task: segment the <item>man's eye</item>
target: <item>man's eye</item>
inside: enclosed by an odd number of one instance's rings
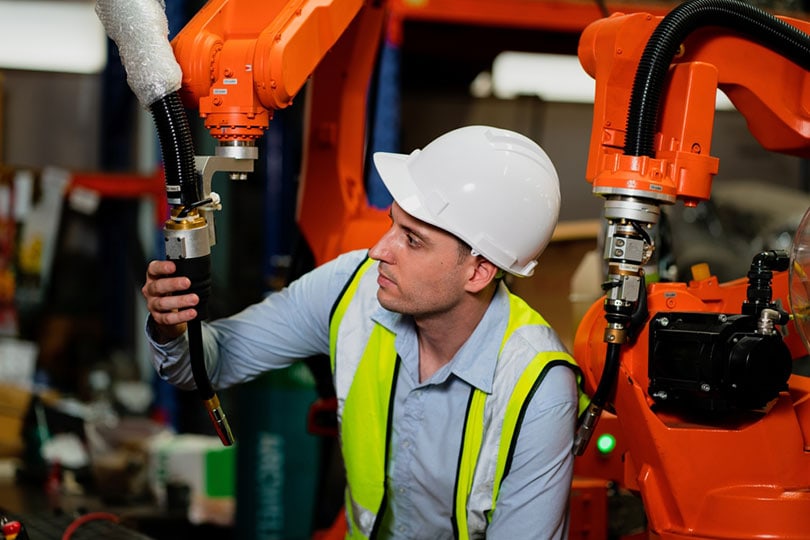
[[[417,247],[419,244],[419,242],[417,238],[410,234],[407,234],[406,237],[408,244],[413,247]]]

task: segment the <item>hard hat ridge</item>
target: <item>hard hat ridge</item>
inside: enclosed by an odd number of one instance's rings
[[[374,162],[384,183],[395,200],[403,210],[414,217],[447,231],[468,243],[473,249],[504,270],[520,276],[532,275],[537,259],[549,241],[559,216],[560,197],[557,173],[547,154],[531,139],[513,131],[487,126],[474,125],[455,129],[437,138],[424,147],[409,154],[374,153]]]

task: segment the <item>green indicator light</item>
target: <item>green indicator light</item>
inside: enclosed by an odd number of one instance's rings
[[[607,454],[611,452],[615,449],[616,445],[616,440],[614,436],[606,433],[599,436],[596,442],[596,446],[599,452],[603,454]]]

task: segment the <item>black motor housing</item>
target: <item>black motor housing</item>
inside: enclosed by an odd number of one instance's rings
[[[659,312],[651,319],[649,337],[649,394],[657,404],[692,410],[717,412],[754,410],[763,408],[782,391],[787,389],[787,382],[792,370],[792,356],[779,333],[757,333],[757,318],[752,315],[733,315],[697,312]]]

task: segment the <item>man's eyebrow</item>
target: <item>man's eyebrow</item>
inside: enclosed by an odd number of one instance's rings
[[[430,238],[421,233],[417,230],[410,227],[406,225],[400,224],[399,226],[405,231],[410,234],[416,237],[424,243],[430,243]]]
[[[431,243],[430,236],[412,227],[402,223],[401,221],[395,221],[393,217],[392,211],[389,207],[388,215],[392,222],[408,234],[410,234],[416,237],[424,243]]]

